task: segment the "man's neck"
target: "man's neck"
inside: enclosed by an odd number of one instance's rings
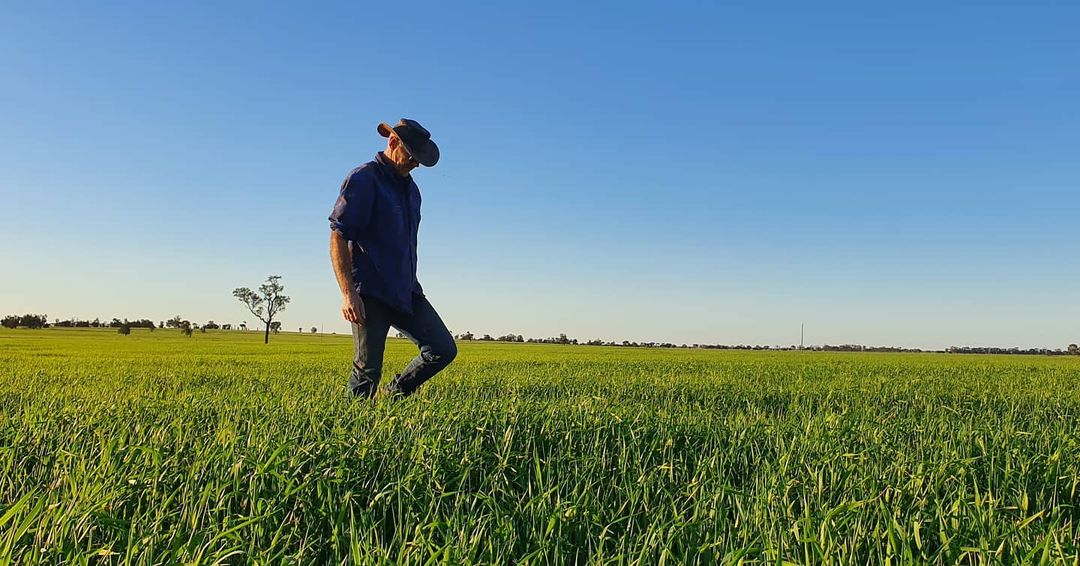
[[[410,177],[410,171],[403,169],[403,167],[394,161],[387,155],[385,151],[380,151],[379,155],[384,162],[386,164],[392,167],[396,171],[398,175],[404,178]]]

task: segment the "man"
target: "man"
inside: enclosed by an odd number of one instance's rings
[[[434,166],[439,158],[439,151],[429,132],[414,120],[402,119],[395,127],[381,122],[376,129],[387,141],[386,149],[378,153],[375,159],[351,171],[344,181],[329,219],[331,227],[330,252],[334,271],[343,297],[342,314],[351,324],[356,352],[348,387],[354,396],[374,398],[380,383],[386,337],[391,326],[395,327],[419,347],[419,353],[400,374],[395,375],[387,389],[392,396],[407,396],[456,358],[457,349],[452,336],[424,294],[416,277],[417,243],[421,198],[419,190],[410,173],[417,165]]]

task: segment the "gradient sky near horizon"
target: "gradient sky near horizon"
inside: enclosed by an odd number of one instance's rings
[[[0,252],[0,313],[38,312],[53,318],[187,318],[194,321],[253,322],[230,292],[280,273],[293,302],[282,316],[283,326],[348,332],[328,257],[328,215],[344,174],[383,147],[375,123],[411,116],[429,128],[443,151],[440,165],[414,174],[424,196],[419,280],[453,332],[705,343],[794,345],[805,322],[807,344],[863,343],[935,348],[956,345],[1063,347],[1080,339],[1080,4],[1073,2],[925,2],[885,5],[860,2],[633,2],[433,3],[9,2],[0,7],[0,206],[5,230]]]

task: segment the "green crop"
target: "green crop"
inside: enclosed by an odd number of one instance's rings
[[[1080,358],[675,350],[463,343],[457,361],[413,397],[400,402],[356,402],[344,395],[352,343],[345,337],[281,334],[265,346],[258,333],[111,332],[49,329],[0,332],[0,563],[478,563],[946,563],[1078,563],[1080,545]],[[416,350],[404,340],[389,341],[385,375],[404,365]]]

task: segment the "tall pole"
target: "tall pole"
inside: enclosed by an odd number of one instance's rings
[[[804,349],[804,323],[800,323],[800,349]]]

